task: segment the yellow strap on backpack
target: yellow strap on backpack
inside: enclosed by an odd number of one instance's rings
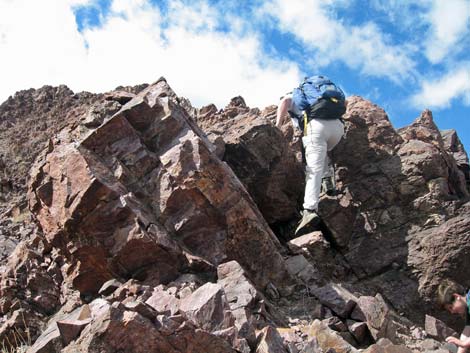
[[[304,136],[308,135],[307,134],[308,119],[307,114],[305,111],[303,114],[304,120],[303,118],[304,122]]]

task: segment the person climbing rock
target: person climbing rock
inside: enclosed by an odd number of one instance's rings
[[[460,285],[450,280],[446,280],[438,286],[437,297],[437,301],[441,308],[446,310],[452,314],[465,316],[465,326],[459,338],[451,336],[446,338],[446,342],[454,344],[458,347],[457,353],[461,353],[470,352],[470,291],[465,289]]]
[[[296,230],[296,234],[307,225],[314,227],[319,223],[318,207],[323,179],[327,194],[334,192],[334,173],[329,162],[328,154],[340,141],[344,133],[344,124],[341,118],[345,112],[347,103],[343,91],[326,76],[313,76],[305,79],[297,88],[282,98],[277,110],[276,126],[280,128],[288,118],[289,113],[294,127],[303,131],[302,141],[305,153],[306,165],[306,183],[303,207],[302,218]]]

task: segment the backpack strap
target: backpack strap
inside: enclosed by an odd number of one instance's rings
[[[308,135],[307,134],[307,132],[308,122],[309,122],[307,113],[304,110],[303,114],[303,118],[304,130],[304,136]]]

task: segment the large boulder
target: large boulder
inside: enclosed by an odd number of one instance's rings
[[[83,330],[79,338],[61,351],[65,353],[80,352],[98,353],[107,352],[112,353],[121,351],[138,353],[151,352],[163,352],[174,353],[184,351],[198,353],[223,353],[236,353],[225,340],[201,330],[197,329],[189,323],[167,319],[155,323],[136,312],[130,311],[117,307],[109,307]]]
[[[202,261],[192,261],[196,256],[215,266],[227,260],[235,259],[246,268],[254,282],[262,288],[271,283],[287,294],[293,282],[285,268],[283,260],[279,252],[280,245],[242,184],[229,167],[214,155],[214,148],[182,107],[173,99],[175,95],[163,78],[141,92],[115,113],[104,114],[102,122],[97,128],[81,125],[64,130],[49,143],[49,147],[38,160],[33,170],[29,189],[30,207],[41,226],[48,241],[60,249],[70,262],[68,281],[83,294],[96,293],[105,282],[116,277],[146,280],[153,284],[166,283],[177,277],[178,273],[201,267]]]
[[[210,106],[202,108],[196,118],[198,124],[216,145],[222,138],[224,150],[220,157],[230,166],[243,183],[258,206],[264,217],[269,224],[290,220],[298,215],[298,209],[303,200],[304,182],[304,174],[302,165],[296,157],[295,153],[279,129],[257,109],[249,109],[241,97],[235,97],[225,109],[218,111],[214,106]]]

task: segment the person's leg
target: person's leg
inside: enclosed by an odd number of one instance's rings
[[[325,127],[325,136],[327,144],[327,154],[325,159],[325,163],[324,170],[322,177],[322,184],[323,192],[330,196],[334,196],[336,193],[335,179],[335,174],[334,169],[328,154],[339,142],[344,134],[344,124],[339,120],[328,120],[324,121]]]
[[[326,125],[326,134],[327,148],[328,152],[332,150],[340,141],[344,134],[344,125],[339,119],[335,119],[333,120],[327,120]]]
[[[324,178],[333,176],[333,168],[331,162],[331,160],[327,152],[324,162],[323,174],[322,177]]]
[[[303,138],[306,162],[306,183],[303,208],[307,210],[312,210],[317,211],[318,207],[321,183],[327,152],[327,142],[325,138],[325,133],[323,125],[321,121],[312,120],[308,125],[309,134]]]

